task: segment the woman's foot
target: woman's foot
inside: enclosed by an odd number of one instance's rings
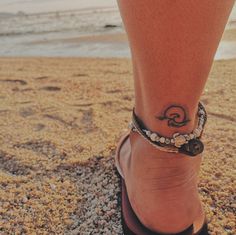
[[[177,233],[182,231],[194,223],[194,230],[198,231],[202,227],[205,218],[198,193],[197,182],[199,169],[202,157],[198,156],[192,158],[185,155],[162,152],[156,149],[140,136],[137,133],[131,132],[129,137],[121,147],[120,152],[120,165],[125,178],[126,187],[131,206],[142,224],[153,231],[167,233]]]

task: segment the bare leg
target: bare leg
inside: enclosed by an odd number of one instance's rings
[[[197,1],[191,0],[148,0],[136,1],[118,0],[119,7],[128,36],[132,53],[135,87],[135,112],[141,118],[148,128],[165,136],[171,136],[174,132],[189,133],[195,128],[197,106],[209,73],[215,53],[234,2],[234,0],[201,0]],[[126,179],[127,189],[131,204],[142,223],[151,229],[162,232],[180,232],[192,224],[194,220],[198,219],[200,224],[204,217],[197,191],[197,175],[202,157],[190,158],[180,154],[169,154],[161,152],[153,148],[136,134],[132,134],[129,141],[125,144],[121,152],[124,156],[122,166]],[[172,125],[165,119],[158,118],[163,116],[166,110],[171,109],[174,105],[179,107],[179,114],[185,113],[187,117],[172,121]],[[132,148],[131,158],[129,156]]]

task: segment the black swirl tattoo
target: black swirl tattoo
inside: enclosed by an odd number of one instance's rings
[[[187,116],[186,112],[184,108],[178,105],[171,105],[165,110],[163,116],[159,116],[155,118],[158,118],[160,120],[168,120],[168,126],[175,127],[180,127],[184,126],[190,121],[187,117]]]

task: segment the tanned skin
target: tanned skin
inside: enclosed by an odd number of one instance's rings
[[[235,0],[135,0],[118,0],[120,11],[129,40],[132,55],[135,95],[135,110],[137,115],[143,122],[147,128],[164,136],[170,137],[175,133],[191,133],[196,126],[197,119],[196,115],[199,101],[209,74],[215,54]],[[121,165],[125,178],[130,203],[141,222],[147,227],[154,231],[166,233],[176,233],[182,231],[195,221],[199,229],[203,225],[204,219],[204,214],[198,192],[197,184],[198,180],[198,173],[201,162],[201,156],[189,157],[183,154],[174,154],[162,152],[156,149],[136,133],[132,133],[121,149]]]

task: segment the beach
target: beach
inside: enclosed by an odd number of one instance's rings
[[[41,1],[3,0],[0,4],[0,166],[0,234],[47,234],[84,235],[93,234],[122,235],[119,198],[120,192],[120,183],[114,164],[114,155],[119,137],[126,131],[131,119],[134,102],[133,73],[128,41],[115,0],[89,0],[68,0],[66,4],[59,0]],[[209,224],[210,235],[236,235],[235,169],[236,101],[236,6],[235,6],[217,51],[209,78],[201,99],[205,105],[208,113],[208,120],[203,139],[206,147],[199,178],[199,191]]]
[[[134,95],[131,63],[129,59],[65,58],[0,58],[0,123],[1,127],[0,140],[0,196],[1,200],[0,215],[0,234],[121,234],[119,207],[117,203],[117,195],[119,191],[119,183],[114,168],[113,156],[120,134],[126,129],[131,117],[131,113],[134,101]],[[202,98],[208,112],[208,121],[204,137],[206,148],[200,174],[199,190],[209,222],[210,234],[235,234],[235,214],[236,206],[234,198],[234,188],[235,176],[233,172],[235,165],[234,159],[236,147],[234,139],[236,132],[236,94],[235,90],[236,84],[235,74],[236,70],[236,60],[221,60],[215,62]]]

